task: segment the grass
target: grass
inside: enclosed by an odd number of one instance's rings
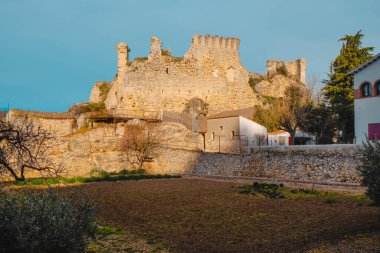
[[[260,183],[254,182],[253,185],[246,185],[239,187],[241,188],[240,193],[242,194],[258,196],[274,199],[279,199],[284,198],[288,199],[311,198],[317,198],[322,199],[324,203],[333,204],[331,203],[336,203],[341,199],[365,200],[369,200],[367,196],[363,195],[347,195],[335,192],[318,191],[314,188],[308,189],[303,188],[293,189],[287,188],[280,184],[272,184]]]
[[[97,236],[108,236],[113,234],[117,235],[121,235],[123,234],[123,230],[120,228],[112,226],[98,226]]]
[[[145,179],[152,179],[175,178],[180,178],[180,175],[156,174],[146,174],[144,170],[132,170],[130,171],[126,170],[122,170],[118,172],[107,172],[101,169],[96,168],[91,170],[91,177],[80,177],[82,176],[66,178],[62,177],[56,178],[31,178],[24,181],[15,181],[14,184],[18,186],[26,186],[43,185],[66,184],[79,184],[95,182],[110,181],[140,180]]]

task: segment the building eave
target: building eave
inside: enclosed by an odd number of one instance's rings
[[[377,54],[369,60],[360,66],[348,73],[346,74],[350,75],[353,75],[364,69],[373,63],[380,59],[380,53]]]

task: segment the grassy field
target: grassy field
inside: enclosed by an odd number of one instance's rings
[[[281,192],[284,198],[272,199],[260,194],[252,194],[240,185],[230,183],[188,179],[163,179],[155,180],[104,182],[74,186],[80,187],[95,200],[100,207],[98,218],[102,223],[118,227],[151,244],[161,245],[157,250],[164,249],[174,252],[331,252],[380,252],[380,209],[370,206],[370,202],[362,197],[304,191],[292,191],[285,189]],[[136,252],[132,248],[129,252]]]

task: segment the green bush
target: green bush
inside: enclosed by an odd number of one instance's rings
[[[0,252],[54,252],[58,253],[63,252],[85,252],[86,243],[88,239],[94,236],[97,231],[95,221],[95,209],[88,199],[76,193],[74,199],[64,197],[50,190],[44,191],[6,192],[8,193],[0,192],[0,228],[1,232],[0,243]]]
[[[254,182],[252,186],[243,186],[243,188],[240,192],[240,193],[245,194],[251,194],[253,195],[260,194],[268,198],[277,199],[285,198],[284,194],[281,192],[280,188],[284,187],[281,185],[274,184],[270,184]]]
[[[109,175],[110,174],[106,171],[100,168],[93,168],[92,170],[91,168],[90,175],[93,176],[104,177],[108,177]]]
[[[380,143],[378,140],[371,142],[367,138],[366,142],[363,142],[363,148],[361,148],[361,153],[362,155],[361,160],[361,164],[358,168],[359,172],[362,177],[362,185],[367,187],[367,191],[366,193],[369,198],[373,201],[376,206],[380,206]]]
[[[81,106],[80,109],[81,113],[92,112],[97,112],[101,111],[105,109],[105,105],[104,102],[99,102],[101,103],[88,103]]]

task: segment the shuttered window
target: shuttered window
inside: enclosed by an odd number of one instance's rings
[[[368,124],[368,136],[369,140],[380,140],[380,123],[372,123]]]

